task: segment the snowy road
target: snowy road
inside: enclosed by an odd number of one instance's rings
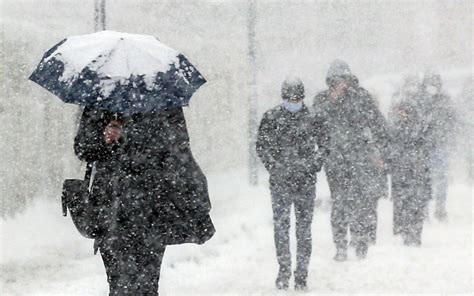
[[[379,207],[379,228],[377,245],[369,250],[368,258],[363,261],[356,260],[351,252],[349,262],[337,263],[331,259],[335,251],[332,241],[327,204],[323,203],[316,211],[313,223],[313,253],[310,269],[308,295],[327,293],[346,293],[397,294],[404,293],[471,294],[473,290],[472,255],[472,188],[459,184],[451,184],[448,201],[449,223],[442,224],[432,220],[426,224],[422,248],[404,247],[399,240],[391,235],[391,205],[389,200],[382,200]],[[167,249],[163,265],[160,291],[162,295],[302,295],[302,293],[276,291],[273,284],[277,269],[273,246],[271,212],[269,193],[264,181],[258,188],[248,188],[245,175],[236,173],[209,177],[213,210],[212,215],[218,232],[214,238],[204,246],[174,246]],[[108,289],[100,256],[92,256],[92,242],[81,238],[75,231],[70,221],[61,217],[60,205],[49,201],[40,200],[22,215],[12,219],[2,221],[0,279],[2,295],[107,295]],[[328,195],[326,183],[322,182],[318,189],[319,198],[326,200]]]

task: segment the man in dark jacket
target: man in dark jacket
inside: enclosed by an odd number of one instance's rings
[[[206,178],[192,156],[183,112],[181,108],[146,114],[139,114],[126,119],[108,112],[85,108],[74,146],[76,153],[80,159],[95,164],[95,172],[91,192],[91,201],[96,209],[97,225],[97,236],[96,241],[104,263],[110,288],[110,295],[158,295],[158,285],[161,263],[166,245],[184,243],[203,243],[213,235],[214,228],[208,214],[210,209]]]
[[[435,203],[435,216],[438,220],[443,221],[447,218],[446,205],[446,201],[448,185],[448,175],[450,151],[450,142],[453,138],[453,131],[455,124],[455,115],[454,106],[449,96],[442,91],[442,80],[440,75],[436,73],[427,73],[423,79],[422,88],[422,102],[424,120],[429,123],[430,129],[432,130],[430,138],[426,139],[427,144],[430,148],[430,171],[432,175],[432,192]]]
[[[342,261],[347,259],[347,231],[349,227],[351,234],[351,245],[356,246],[356,253],[359,258],[365,258],[368,248],[369,233],[372,221],[370,213],[380,194],[380,186],[373,176],[374,168],[384,169],[388,159],[388,137],[386,123],[384,118],[376,106],[375,101],[367,91],[359,86],[358,79],[354,76],[345,62],[336,59],[330,66],[326,80],[329,89],[317,94],[314,100],[314,108],[316,115],[327,120],[329,132],[329,156],[324,165],[331,193],[332,205],[331,221],[333,230],[333,237],[337,251],[335,260]],[[378,153],[373,153],[375,148]]]
[[[393,216],[393,228],[394,234],[401,234],[405,245],[421,245],[421,237],[423,226],[424,211],[430,198],[431,187],[429,169],[429,151],[426,141],[431,130],[422,117],[420,105],[420,84],[416,76],[409,76],[405,78],[404,84],[400,92],[400,98],[392,105],[389,115],[391,138],[391,159]]]
[[[264,114],[259,127],[256,149],[259,156],[270,175],[270,186],[272,201],[274,228],[274,238],[279,269],[276,283],[277,289],[287,289],[289,280],[291,276],[291,259],[289,239],[290,217],[290,210],[293,203],[296,219],[297,259],[297,265],[295,273],[295,289],[302,290],[306,289],[306,282],[310,257],[312,249],[311,226],[314,207],[316,175],[321,168],[323,159],[327,152],[326,147],[327,137],[323,123],[313,117],[303,102],[305,94],[302,82],[298,79],[284,81],[282,88],[283,103],[271,109]],[[316,152],[316,143],[319,148]]]

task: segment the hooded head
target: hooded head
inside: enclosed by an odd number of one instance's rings
[[[442,84],[442,80],[440,74],[435,72],[430,72],[432,73],[426,73],[424,76],[422,86],[424,91],[425,91],[431,95],[439,94],[441,92]]]
[[[355,83],[357,85],[358,81],[354,74],[351,71],[347,63],[341,60],[337,59],[330,64],[327,74],[326,78],[326,82],[329,87],[334,86],[337,82],[342,80],[350,83],[351,84]]]
[[[413,96],[419,92],[420,90],[421,83],[420,79],[417,75],[411,74],[404,76],[403,84],[401,89],[401,93],[403,97],[409,97]]]

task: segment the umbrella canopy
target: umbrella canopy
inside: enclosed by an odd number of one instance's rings
[[[154,36],[130,34],[111,31],[102,31],[96,33],[70,37],[62,41],[46,52],[38,66],[29,79],[50,91],[65,102],[121,113],[128,115],[184,106],[188,104],[192,95],[206,80],[184,55],[162,43]]]

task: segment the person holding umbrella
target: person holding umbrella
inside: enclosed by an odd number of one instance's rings
[[[187,243],[202,244],[212,237],[215,231],[209,213],[211,207],[205,177],[192,155],[182,106],[186,105],[193,93],[205,80],[186,58],[161,43],[155,37],[106,31],[89,35],[75,36],[67,39],[47,52],[31,79],[60,97],[65,101],[85,106],[73,147],[79,159],[94,164],[95,170],[89,198],[97,222],[94,229],[95,244],[100,251],[105,267],[111,295],[158,295],[158,286],[161,262],[167,245]]]

